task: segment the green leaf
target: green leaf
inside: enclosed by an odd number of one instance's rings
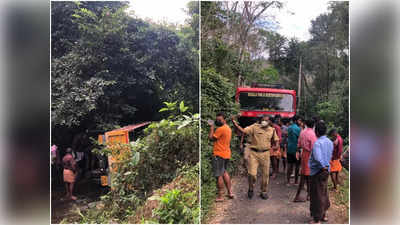
[[[185,107],[184,103],[185,102],[181,101],[179,106],[180,112],[185,112],[186,111],[188,107]]]
[[[178,128],[178,130],[188,125],[191,121],[185,121],[179,126],[178,126],[177,130]]]

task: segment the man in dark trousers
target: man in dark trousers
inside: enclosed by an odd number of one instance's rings
[[[282,135],[282,139],[280,142],[281,155],[283,167],[283,171],[285,172],[286,171],[287,153],[287,142],[288,130],[289,122],[287,118],[284,118],[280,120],[281,124],[280,123]]]
[[[333,144],[331,140],[325,135],[327,129],[325,123],[319,121],[315,126],[315,132],[318,139],[315,142],[313,146],[309,161],[310,173],[310,209],[311,215],[313,219],[310,223],[314,224],[322,222],[327,222],[328,220],[326,213],[330,205],[329,195],[327,187],[330,169],[330,161],[332,156],[333,150]]]
[[[298,140],[301,130],[300,126],[301,122],[301,120],[298,116],[294,116],[292,119],[292,124],[288,127],[287,150],[287,161],[288,165],[287,170],[287,185],[290,186],[290,178],[293,172],[293,168],[295,168],[295,184],[296,182],[297,184],[300,165],[300,161],[296,155],[298,152],[297,153]]]
[[[309,182],[310,169],[308,164],[310,155],[314,144],[317,139],[317,138],[313,129],[314,124],[314,120],[309,119],[305,121],[307,127],[300,134],[300,136],[298,142],[298,149],[301,149],[301,172],[300,183],[295,197],[294,202],[303,202],[307,200],[309,200],[310,186],[309,188],[310,180]],[[306,184],[307,190],[307,199],[302,198],[300,195],[302,190],[303,190],[304,184]]]

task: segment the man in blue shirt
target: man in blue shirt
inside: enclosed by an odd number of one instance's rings
[[[292,124],[288,127],[287,148],[287,161],[288,165],[287,174],[287,185],[290,185],[290,177],[293,171],[293,167],[295,166],[295,182],[296,184],[298,180],[298,176],[300,165],[300,160],[297,159],[296,156],[298,142],[298,138],[300,134],[301,129],[299,126],[300,122],[301,124],[301,120],[298,116],[294,116],[292,119]]]
[[[333,148],[333,144],[331,140],[327,138],[325,134],[327,129],[325,123],[319,121],[315,126],[315,133],[318,138],[313,147],[309,161],[311,183],[310,181],[310,209],[311,215],[314,220],[309,223],[314,223],[327,222],[328,220],[326,212],[330,206],[329,196],[327,187],[329,175],[330,167],[330,161],[332,156]]]

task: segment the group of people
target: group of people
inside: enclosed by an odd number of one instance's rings
[[[261,171],[261,190],[259,195],[263,199],[268,199],[268,185],[270,177],[270,164],[272,168],[271,178],[275,179],[279,171],[279,164],[281,160],[286,171],[286,186],[292,186],[291,179],[294,171],[294,184],[298,184],[297,192],[293,202],[300,202],[310,201],[310,212],[313,219],[310,223],[319,223],[328,221],[326,212],[330,206],[329,197],[327,187],[330,174],[335,191],[339,182],[339,173],[342,169],[340,160],[343,148],[343,140],[335,129],[331,129],[328,133],[325,122],[316,117],[305,120],[297,115],[291,118],[282,118],[278,115],[272,117],[264,114],[257,122],[244,128],[237,123],[236,117],[232,117],[232,122],[236,129],[242,133],[241,149],[243,147],[243,156],[248,175],[248,191],[247,195],[249,199],[253,199],[258,167]],[[227,170],[231,156],[230,144],[232,132],[223,113],[218,113],[215,121],[209,120],[210,129],[209,139],[213,141],[213,154],[212,163],[214,175],[217,179],[218,194],[216,200],[217,202],[224,201],[224,188],[227,188],[228,198],[234,198],[230,177]],[[306,183],[307,197],[302,197],[301,193]]]

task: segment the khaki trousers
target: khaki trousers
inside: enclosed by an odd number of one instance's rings
[[[245,146],[243,155],[244,161],[245,166],[248,171],[249,165],[248,167],[249,157],[250,152],[249,154],[250,150],[251,151],[249,147],[247,146],[249,145]]]
[[[260,166],[262,174],[261,181],[261,192],[263,193],[267,193],[268,191],[269,176],[270,160],[270,151],[262,152],[256,152],[252,150],[250,149],[251,148],[247,149],[248,158],[247,163],[248,174],[250,178],[249,181],[249,188],[253,190],[255,186],[257,178],[257,171],[259,166]]]

